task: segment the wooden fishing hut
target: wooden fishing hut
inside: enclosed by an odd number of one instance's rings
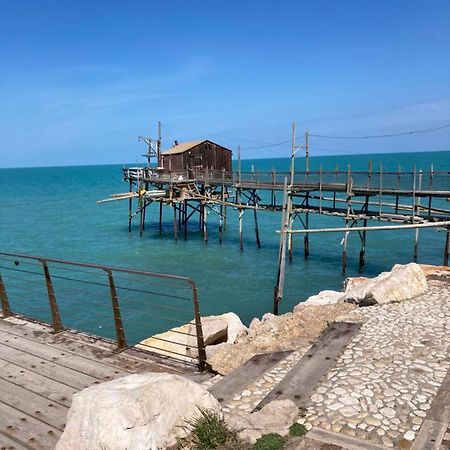
[[[194,173],[208,171],[212,172],[219,171],[231,172],[232,168],[232,151],[224,147],[209,140],[199,140],[187,142],[179,143],[175,141],[173,147],[165,151],[161,155],[161,165],[164,173],[183,172],[187,172],[191,178]]]

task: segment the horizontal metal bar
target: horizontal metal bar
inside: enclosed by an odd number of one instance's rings
[[[395,230],[399,230],[421,228],[438,228],[442,227],[446,228],[450,228],[450,221],[441,222],[420,224],[409,224],[394,226],[381,226],[367,227],[329,228],[317,229],[295,230],[286,230],[285,233],[292,234],[305,234],[327,232],[334,232],[367,231]],[[277,229],[277,233],[281,233],[281,231]]]

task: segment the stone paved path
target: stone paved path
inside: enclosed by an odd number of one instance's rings
[[[365,321],[359,334],[355,337],[341,356],[336,365],[318,385],[306,408],[305,415],[300,421],[308,425],[356,437],[389,447],[400,445],[408,449],[408,442],[413,441],[426,415],[432,401],[450,366],[449,354],[450,342],[450,293],[446,281],[429,281],[429,292],[415,299],[397,304],[357,309],[348,316]]]
[[[355,309],[344,320],[363,322],[361,329],[338,359],[336,364],[318,384],[305,408],[300,413],[299,422],[309,428],[322,429],[360,439],[379,447],[409,449],[425,418],[435,395],[450,367],[450,283],[448,279],[429,280],[429,290],[420,297],[401,303]],[[223,409],[225,416],[249,413],[286,374],[309,348],[294,352],[270,371],[236,395]],[[217,376],[204,383],[207,387],[222,378]],[[448,450],[444,441],[442,449]]]

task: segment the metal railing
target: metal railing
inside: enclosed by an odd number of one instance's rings
[[[50,324],[55,333],[70,329],[107,339],[115,342],[119,350],[130,348],[149,351],[163,357],[173,358],[197,366],[203,371],[206,364],[206,357],[199,306],[198,291],[195,282],[188,277],[137,270],[12,253],[0,252],[0,302],[4,319],[15,314]]]
[[[381,170],[357,171],[349,169],[343,170],[295,171],[293,181],[294,187],[315,189],[320,186],[335,189],[341,187],[345,190],[350,181],[354,190],[380,190],[387,193],[405,191],[431,193],[442,192],[445,197],[450,191],[450,171],[425,170],[407,171],[385,171]],[[254,172],[213,170],[205,169],[200,171],[190,170],[185,171],[159,172],[150,167],[123,168],[124,179],[143,180],[155,183],[168,183],[184,182],[190,180],[218,184],[222,183],[260,187],[268,189],[272,186],[279,188],[283,186],[285,177],[290,184],[291,173],[286,171],[278,172],[274,170],[270,172],[252,171]]]

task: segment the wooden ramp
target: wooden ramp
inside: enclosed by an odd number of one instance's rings
[[[319,339],[291,370],[288,373],[282,381],[277,385],[273,389],[261,402],[255,409],[256,411],[274,400],[289,399],[293,401],[300,406],[310,397],[312,391],[323,375],[327,373],[334,364],[340,354],[360,328],[362,324],[356,323],[337,322],[331,324],[322,334]]]
[[[99,339],[67,331],[57,334],[52,334],[50,329],[43,325],[16,318],[4,319],[0,317],[0,449],[17,450],[53,450],[64,429],[67,414],[73,394],[89,386],[133,373],[144,372],[165,372],[193,374],[194,368],[171,364],[164,360],[133,350],[127,350],[121,353],[114,353],[114,345]]]
[[[256,355],[218,382],[213,385],[209,390],[212,395],[222,404],[227,402],[232,399],[235,394],[240,392],[247,386],[262,376],[265,372],[269,371],[292,352],[290,351],[283,352],[278,352]]]

